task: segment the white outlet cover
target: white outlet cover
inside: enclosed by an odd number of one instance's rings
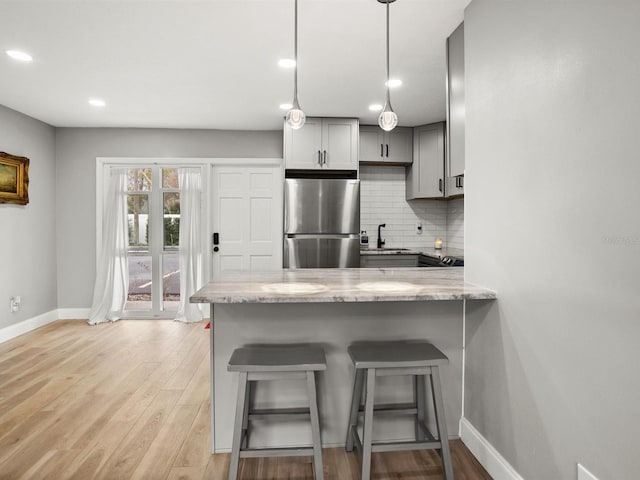
[[[599,480],[598,478],[589,471],[582,465],[579,463],[577,464],[578,470],[577,480]]]

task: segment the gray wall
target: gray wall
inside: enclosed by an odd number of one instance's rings
[[[640,372],[638,350],[640,335],[640,216],[640,162],[638,144],[640,136],[640,4],[631,1],[549,2],[473,1],[465,12],[467,118],[465,204],[465,255],[467,280],[498,290],[499,301],[493,304],[467,303],[465,416],[526,480],[576,479],[576,462],[580,462],[601,479],[636,480],[640,471],[637,430],[640,423]]]
[[[29,191],[30,202],[27,206],[0,204],[0,328],[31,318],[56,308],[55,169],[55,131],[51,126],[0,105],[0,151],[30,158],[29,174],[30,178]],[[9,313],[9,298],[20,294],[22,301],[21,311],[14,313]]]
[[[250,157],[282,158],[282,131],[163,130],[159,129],[98,129],[58,128],[56,132],[57,187],[58,291],[58,304],[59,308],[89,307],[91,303],[95,276],[96,157],[180,157],[221,158]]]

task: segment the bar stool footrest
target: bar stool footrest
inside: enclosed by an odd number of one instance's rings
[[[393,442],[377,442],[371,444],[371,452],[401,451],[424,449],[441,449],[442,445],[440,441],[435,439],[424,425],[421,425],[426,434],[429,438],[429,441],[415,441]],[[362,454],[362,443],[356,427],[352,425],[351,432],[354,442],[354,446],[359,453]]]
[[[379,404],[374,407],[374,414],[380,416],[407,415],[417,415],[417,409],[415,404],[411,403],[404,403],[400,404]],[[364,408],[365,407],[361,406],[358,412],[359,415],[364,415]]]
[[[271,417],[277,417],[280,419],[295,418],[308,420],[310,417],[310,408],[300,407],[302,408],[283,408],[259,409],[251,410],[248,414],[249,420],[256,420]]]
[[[388,442],[372,443],[372,452],[384,452],[401,451],[425,449],[441,449],[441,442],[437,441],[433,442],[409,441],[405,442]]]
[[[291,447],[286,448],[271,448],[249,449],[240,451],[240,458],[274,457],[303,456],[314,456],[314,451],[312,447],[305,448]]]

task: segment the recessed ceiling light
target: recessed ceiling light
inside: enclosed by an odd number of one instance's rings
[[[383,106],[379,104],[373,104],[368,107],[370,111],[378,111],[382,110]]]
[[[106,102],[104,100],[97,98],[90,98],[88,102],[91,106],[98,107],[102,107],[106,106]]]
[[[389,88],[394,88],[398,87],[402,85],[402,80],[398,79],[389,79],[388,84]],[[385,82],[385,85],[387,85],[387,82]]]
[[[6,53],[8,56],[16,60],[24,62],[30,62],[33,60],[32,56],[25,52],[20,51],[16,50],[7,50]]]
[[[284,59],[280,59],[278,62],[278,66],[279,66],[283,68],[294,68],[297,62],[293,59],[286,58]]]
[[[284,103],[279,105],[279,108],[283,110],[290,110],[292,108],[292,104],[288,103]]]

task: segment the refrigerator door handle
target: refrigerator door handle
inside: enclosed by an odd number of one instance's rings
[[[358,234],[285,234],[285,238],[296,239],[305,239],[314,238],[327,239],[349,239],[358,238],[361,236]]]

